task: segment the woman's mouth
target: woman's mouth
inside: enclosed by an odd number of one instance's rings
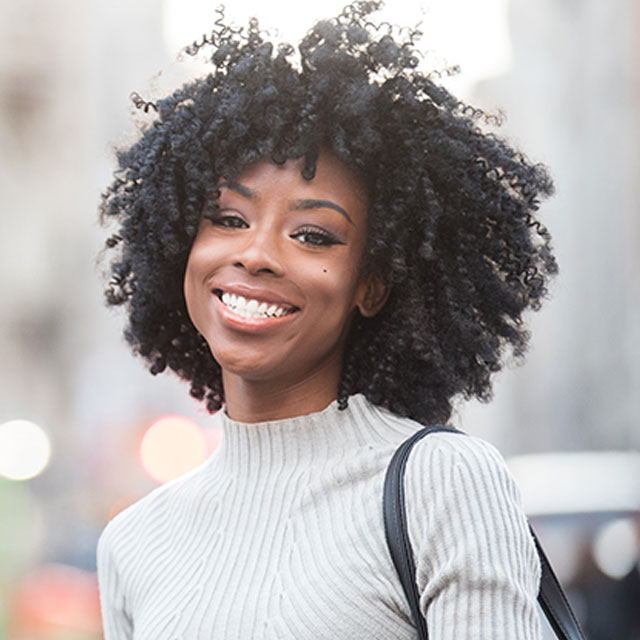
[[[247,318],[279,318],[296,312],[298,308],[290,305],[274,304],[254,299],[248,299],[242,296],[227,292],[222,292],[218,290],[214,292],[226,308],[238,315]]]

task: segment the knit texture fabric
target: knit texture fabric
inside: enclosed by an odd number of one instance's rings
[[[155,490],[116,516],[105,528],[98,545],[98,569],[105,640],[258,640],[414,639],[418,637],[386,544],[382,512],[382,488],[386,468],[396,447],[421,426],[371,405],[362,395],[351,396],[348,409],[340,412],[335,402],[319,413],[278,421],[249,424],[232,421],[221,411],[213,418],[224,430],[223,441],[215,453],[199,468]],[[416,578],[431,640],[540,640],[541,628],[536,602],[540,573],[537,555],[520,504],[519,493],[499,453],[487,442],[468,436],[439,433],[424,438],[414,447],[407,464],[405,482],[409,534],[416,558]]]

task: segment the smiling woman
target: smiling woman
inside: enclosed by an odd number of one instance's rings
[[[367,235],[367,197],[361,182],[350,169],[326,151],[319,156],[313,180],[302,179],[300,161],[291,160],[280,166],[265,160],[249,166],[231,183],[224,181],[218,186],[218,197],[206,209],[188,259],[185,276],[185,298],[190,319],[207,342],[215,360],[221,367],[227,414],[235,419],[258,421],[296,416],[302,390],[307,413],[325,408],[335,399],[342,366],[342,352],[354,314],[370,317],[383,305],[386,289],[382,282],[364,275],[360,268]]]
[[[217,452],[195,471],[160,488],[117,516],[105,529],[97,551],[106,639],[291,638],[416,638],[416,632],[386,545],[382,515],[382,484],[387,464],[398,445],[423,424],[447,421],[456,396],[490,398],[492,374],[501,369],[505,354],[523,355],[528,340],[521,313],[539,306],[556,267],[546,230],[535,217],[540,199],[553,191],[546,171],[479,126],[490,117],[461,103],[419,68],[415,30],[397,30],[371,22],[378,2],[355,2],[334,19],[317,23],[299,44],[297,58],[291,45],[269,43],[253,19],[246,32],[226,25],[222,11],[213,32],[186,52],[209,52],[213,72],[157,102],[157,116],[138,141],[118,154],[119,169],[102,202],[102,218],[120,225],[106,243],[113,256],[106,301],[128,309],[127,340],[157,374],[167,368],[191,384],[191,395],[204,402],[226,434]],[[541,638],[535,603],[539,577],[538,560],[515,485],[497,451],[481,440],[440,432],[415,446],[405,471],[408,530],[416,558],[415,580],[432,639],[529,640]]]

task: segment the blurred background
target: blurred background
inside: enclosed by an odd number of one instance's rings
[[[213,28],[215,4],[201,0],[0,0],[0,499],[0,640],[92,640],[101,637],[95,566],[95,541],[109,518],[155,486],[201,462],[221,440],[208,415],[189,398],[186,386],[169,375],[149,376],[140,360],[132,358],[121,336],[123,316],[104,307],[97,257],[107,234],[97,226],[97,205],[113,169],[113,149],[133,139],[144,114],[133,109],[129,96],[134,91],[155,100],[186,79],[204,71],[190,59],[179,61],[179,49]],[[561,272],[542,311],[530,320],[534,339],[527,363],[499,375],[493,404],[460,406],[454,420],[468,432],[489,439],[505,454],[522,488],[525,505],[592,640],[640,638],[640,453],[640,215],[640,3],[635,0],[445,0],[424,3],[394,0],[381,16],[401,25],[422,22],[425,63],[436,68],[459,64],[463,73],[444,82],[465,100],[508,116],[499,133],[519,144],[531,159],[548,164],[556,180],[557,196],[542,208],[542,218],[553,234]],[[324,0],[321,11],[294,3],[230,0],[227,13],[242,25],[252,13],[281,38],[297,41],[315,19],[336,15],[344,3]]]

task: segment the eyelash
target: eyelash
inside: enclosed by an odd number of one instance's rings
[[[314,247],[326,247],[346,244],[339,240],[332,234],[323,229],[315,227],[304,227],[290,236],[298,240],[304,245]],[[213,225],[227,229],[241,229],[248,228],[247,222],[239,216],[233,215],[221,215],[220,210],[207,213],[205,216]],[[301,238],[308,236],[306,241]]]
[[[204,217],[208,219],[213,225],[230,229],[236,229],[247,228],[248,226],[245,220],[239,216],[229,215],[221,215],[219,209],[205,214]]]
[[[339,245],[345,244],[340,241],[332,234],[323,229],[312,227],[306,227],[301,229],[290,237],[300,240],[304,244],[308,246],[317,247]],[[311,241],[307,240],[306,242],[300,239],[304,236],[308,236],[314,239]]]

